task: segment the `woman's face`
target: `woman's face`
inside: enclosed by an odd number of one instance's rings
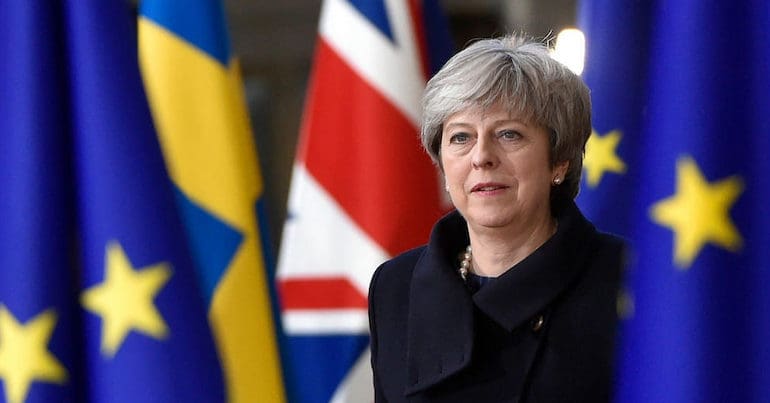
[[[487,109],[472,107],[449,116],[443,126],[440,155],[448,191],[453,203],[472,228],[498,228],[525,229],[532,225],[541,224],[540,220],[550,220],[550,191],[553,180],[558,176],[563,181],[568,165],[566,161],[552,167],[549,161],[549,137],[546,129],[523,121],[512,115],[502,105],[497,104]]]

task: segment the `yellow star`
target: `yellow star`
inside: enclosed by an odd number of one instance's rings
[[[102,317],[102,336],[101,349],[103,354],[109,357],[113,357],[130,331],[134,330],[158,339],[164,339],[168,333],[167,325],[153,303],[154,298],[171,276],[171,271],[167,264],[159,263],[134,271],[133,267],[119,243],[113,241],[107,245],[105,261],[106,273],[104,282],[83,292],[81,302],[85,308]]]
[[[620,174],[625,173],[626,167],[625,163],[620,159],[616,153],[616,149],[621,139],[622,135],[620,131],[614,130],[601,137],[597,132],[593,131],[586,144],[583,165],[586,172],[587,182],[590,187],[596,187],[599,183],[602,177],[605,172],[612,172]]]
[[[653,220],[663,226],[670,227],[675,234],[675,243],[674,262],[681,269],[688,269],[695,258],[706,243],[710,242],[729,251],[737,251],[742,246],[742,240],[729,215],[729,210],[743,190],[743,183],[737,175],[710,184],[703,176],[695,162],[690,157],[682,157],[677,160],[677,185],[676,194],[653,205],[650,211]]]
[[[12,403],[22,403],[26,398],[33,380],[37,380],[50,383],[63,384],[67,379],[67,371],[57,359],[48,350],[47,346],[54,329],[57,319],[55,312],[51,309],[39,314],[24,325],[20,324],[9,310],[4,306],[0,305],[0,378],[4,379],[5,401]]]

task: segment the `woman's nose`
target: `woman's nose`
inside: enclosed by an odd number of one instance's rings
[[[485,136],[480,136],[474,147],[472,154],[472,165],[474,169],[491,168],[498,164],[499,160],[495,151],[494,144]]]

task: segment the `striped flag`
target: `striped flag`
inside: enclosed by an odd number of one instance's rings
[[[140,7],[139,34],[141,67],[165,158],[177,191],[177,200],[181,208],[208,304],[209,316],[223,363],[229,400],[236,402],[278,402],[285,401],[270,304],[259,219],[254,212],[260,211],[263,187],[237,66],[231,53],[223,6],[220,1],[190,0],[186,1],[144,0]]]
[[[452,51],[446,26],[436,1],[396,1],[326,0],[322,6],[316,52],[289,197],[288,216],[284,231],[277,272],[288,358],[287,386],[295,402],[363,402],[371,400],[373,395],[368,350],[367,290],[372,271],[389,257],[426,242],[431,226],[442,213],[441,185],[435,169],[419,143],[420,101],[422,91],[429,75],[440,67]]]

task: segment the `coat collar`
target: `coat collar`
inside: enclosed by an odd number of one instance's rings
[[[487,315],[509,332],[535,316],[546,308],[577,276],[583,266],[582,261],[586,255],[584,246],[589,244],[596,231],[593,226],[582,215],[573,203],[565,208],[557,219],[559,227],[553,236],[526,258],[514,266],[494,281],[488,284],[473,296],[473,301]]]
[[[415,266],[410,292],[407,351],[408,379],[406,394],[415,393],[435,385],[468,366],[472,358],[474,335],[474,305],[506,330],[511,331],[541,312],[578,276],[585,255],[583,245],[588,245],[597,231],[580,213],[574,203],[569,203],[557,217],[559,226],[555,235],[524,260],[471,296],[457,272],[460,255],[469,242],[466,222],[458,212],[451,212],[439,221],[434,228],[428,245]]]

